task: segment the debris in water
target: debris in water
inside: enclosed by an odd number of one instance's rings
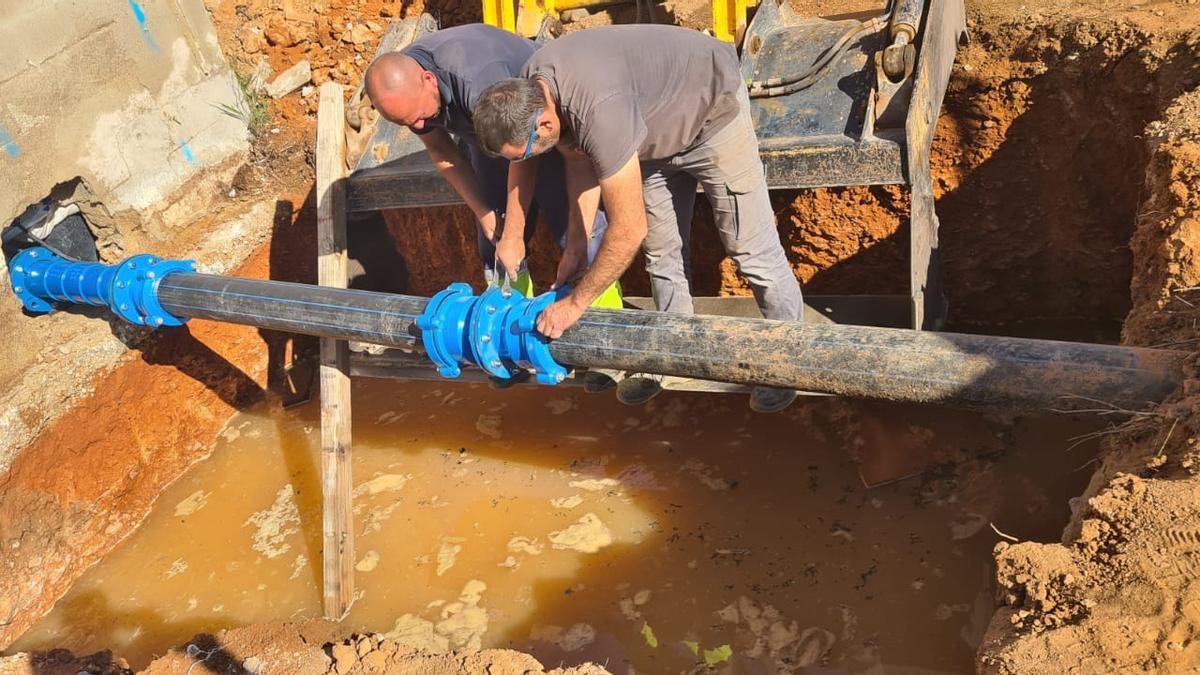
[[[502,419],[499,415],[480,415],[477,420],[475,427],[478,432],[493,439],[500,439],[503,433],[499,430]]]
[[[573,481],[568,484],[571,487],[591,491],[601,491],[620,486],[620,482],[612,478],[604,478],[602,479],[589,479],[578,481]]]
[[[445,636],[453,649],[462,649],[477,651],[482,648],[482,636],[487,630],[489,618],[486,610],[477,606],[487,586],[484,582],[477,580],[470,580],[464,587],[458,602],[448,604],[442,611],[442,620],[436,624],[436,630],[440,635]]]
[[[308,561],[306,556],[302,553],[297,555],[293,563],[292,572],[288,579],[294,579],[298,578],[306,566]]]
[[[375,569],[380,559],[380,556],[378,552],[374,550],[370,550],[365,553],[363,557],[355,566],[355,570],[362,572],[369,572]]]
[[[294,498],[295,492],[293,485],[289,483],[281,487],[271,508],[252,514],[242,526],[254,525],[256,529],[253,535],[253,549],[268,558],[274,558],[290,550],[290,545],[285,541],[290,535],[298,533],[300,521],[299,510]]]
[[[562,627],[556,625],[536,626],[531,630],[530,639],[556,645],[565,652],[575,652],[594,642],[596,638],[596,630],[588,623],[576,623],[564,632]]]
[[[449,648],[449,639],[436,632],[433,622],[411,614],[404,614],[396,620],[394,628],[384,635],[401,645],[417,650],[438,654],[447,652]]]
[[[164,574],[164,579],[169,579],[187,570],[189,565],[187,563],[182,557],[174,561],[169,569]]]
[[[198,490],[176,504],[174,514],[177,517],[185,517],[193,514],[205,506],[209,497],[213,493]]]
[[[374,495],[386,492],[392,492],[401,490],[407,482],[412,478],[412,474],[383,474],[377,476],[355,488],[353,492],[353,497],[359,497],[367,494]]]
[[[727,490],[732,487],[732,483],[722,478],[712,475],[717,469],[693,457],[685,461],[678,471],[691,475],[704,485],[712,490],[719,491]]]
[[[553,499],[549,501],[554,508],[563,509],[571,509],[581,504],[583,500],[581,496],[577,494],[568,497]]]
[[[608,529],[594,513],[589,512],[565,530],[551,532],[548,536],[554,549],[566,549],[589,553],[595,553],[612,543],[612,536]]]
[[[717,612],[718,617],[727,622],[744,626],[755,639],[754,645],[743,653],[750,658],[770,657],[779,669],[784,670],[810,666],[820,662],[833,646],[837,638],[830,631],[817,627],[799,628],[798,622],[786,620],[776,608],[768,604],[759,604],[744,596],[740,596],[736,602]],[[705,650],[705,660],[708,665],[713,665],[708,659],[708,654],[714,650]]]
[[[544,548],[543,544],[536,539],[521,536],[517,536],[510,539],[507,545],[507,550],[514,553],[526,553],[532,555],[539,555],[543,552]]]
[[[561,415],[577,408],[578,407],[574,400],[570,399],[556,399],[547,402],[546,407],[550,410],[552,415]]]
[[[454,537],[452,538],[443,538],[436,556],[437,562],[437,567],[436,572],[437,576],[441,576],[447,571],[454,566],[458,554],[462,549],[461,543],[466,539]]]
[[[703,658],[705,663],[708,667],[712,667],[731,659],[733,652],[730,644],[725,644],[713,649],[707,649],[703,651]]]
[[[658,644],[658,640],[656,637],[652,628],[648,623],[644,623],[641,630],[641,634],[649,647],[653,648],[657,648]]]

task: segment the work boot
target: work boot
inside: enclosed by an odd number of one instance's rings
[[[796,390],[759,386],[753,388],[749,403],[750,408],[754,411],[760,413],[772,413],[782,411],[793,403],[799,394]]]
[[[617,387],[621,376],[621,371],[597,368],[591,368],[583,376],[583,385],[586,392],[591,393],[597,393],[612,389]]]
[[[663,375],[638,373],[625,378],[616,387],[616,396],[619,401],[627,405],[642,405],[648,402],[662,391]]]
[[[502,378],[494,376],[489,376],[489,384],[492,389],[498,390],[502,390],[510,388],[515,385],[527,382],[530,378],[530,372],[522,369],[515,372],[511,378]]]

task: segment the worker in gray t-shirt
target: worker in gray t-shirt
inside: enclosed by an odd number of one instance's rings
[[[471,116],[479,94],[493,83],[517,76],[538,45],[509,32],[479,23],[441,30],[423,37],[398,52],[384,53],[371,64],[365,75],[366,91],[377,111],[390,122],[407,126],[421,138],[433,163],[476,216],[478,223],[478,249],[487,282],[495,281],[495,242],[498,238],[507,201],[508,161],[488,156],[478,148]],[[564,246],[568,219],[564,173],[559,153],[551,153],[546,159],[548,170],[539,175],[533,192],[557,241]],[[520,287],[528,281],[522,269],[510,278]]]
[[[765,318],[794,321],[802,319],[802,296],[779,239],[738,60],[732,47],[695,31],[679,27],[641,25],[591,28],[553,40],[529,59],[518,78],[497,83],[484,91],[475,103],[474,122],[477,140],[484,151],[511,160],[506,226],[497,249],[500,262],[511,269],[525,257],[522,236],[530,186],[539,173],[536,157],[555,148],[564,156],[569,201],[575,202],[557,282],[564,283],[582,274],[570,295],[547,308],[539,318],[538,329],[552,340],[577,321],[594,297],[622,274],[642,245],[656,305],[659,310],[692,313],[687,252],[696,188],[701,185],[712,206],[717,228],[726,250],[750,284]],[[602,200],[610,221],[598,253],[588,269],[575,232]],[[631,404],[646,401],[661,390],[661,377],[641,376],[627,379],[618,386],[618,397]],[[756,387],[750,406],[761,413],[784,409],[796,398],[794,391]]]

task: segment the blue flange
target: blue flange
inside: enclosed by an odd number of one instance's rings
[[[431,298],[422,315],[415,322],[422,332],[422,341],[427,354],[438,368],[441,377],[456,378],[461,374],[460,363],[470,363],[470,348],[467,342],[467,320],[476,300],[470,286],[464,283],[454,283]]]
[[[162,307],[157,298],[158,287],[163,277],[172,272],[195,272],[194,261],[164,261],[152,255],[139,255],[126,259],[115,268],[115,282],[112,286],[110,308],[128,322],[154,327],[182,325],[187,319],[173,316]]]

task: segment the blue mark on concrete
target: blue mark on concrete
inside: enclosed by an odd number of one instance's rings
[[[12,157],[18,157],[20,154],[20,150],[18,145],[8,132],[4,126],[0,124],[0,147],[2,147],[6,154]]]
[[[180,146],[185,159],[191,166],[197,166],[197,162],[186,140],[180,137]]]
[[[150,33],[146,15],[140,4],[135,0],[128,0],[130,7],[139,26],[143,37],[151,51],[158,52],[158,47]]]

